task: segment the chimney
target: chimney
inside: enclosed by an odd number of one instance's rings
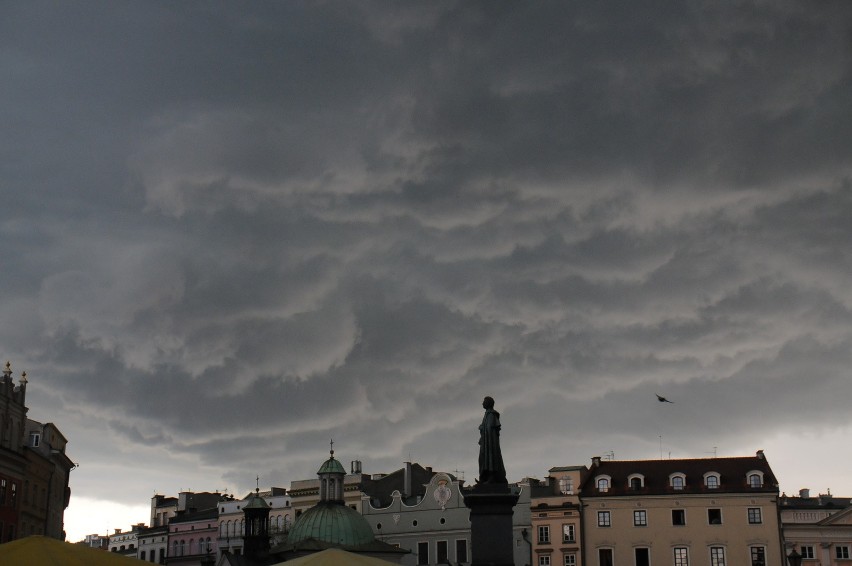
[[[810,493],[808,488],[804,488],[799,490],[799,497],[805,499],[803,498],[808,498],[810,497]]]
[[[763,460],[765,459],[764,452],[763,450],[758,450],[756,454],[756,456],[758,459]]]
[[[592,467],[596,467],[600,466],[601,462],[601,458],[600,456],[596,456],[592,458]]]
[[[412,466],[411,462],[405,462],[404,481],[403,492],[404,490],[404,497],[410,497],[412,494]]]
[[[351,460],[351,473],[354,474],[361,474],[362,472],[362,465],[361,461],[357,460],[353,460],[352,462]]]

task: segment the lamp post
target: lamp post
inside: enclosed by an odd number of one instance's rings
[[[801,566],[802,562],[802,557],[794,548],[791,552],[787,557],[788,562],[790,566]]]

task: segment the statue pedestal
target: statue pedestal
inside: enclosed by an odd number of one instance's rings
[[[470,508],[471,534],[471,566],[514,566],[513,529],[513,508],[519,499],[518,495],[511,493],[506,484],[479,484],[464,495],[465,505]]]

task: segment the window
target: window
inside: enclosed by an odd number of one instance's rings
[[[612,549],[598,549],[598,555],[599,561],[598,566],[613,566],[613,553]]]
[[[467,551],[467,543],[466,539],[457,539],[456,542],[456,562],[459,563],[468,562]]]
[[[721,509],[716,508],[708,509],[708,524],[713,525],[717,525],[722,524],[722,518]]]
[[[753,488],[758,488],[762,487],[763,483],[762,478],[760,474],[755,473],[748,476],[748,480],[749,486]]]
[[[710,548],[711,566],[726,566],[725,555],[725,551],[724,547],[715,546]]]
[[[814,546],[808,546],[802,545],[800,551],[800,553],[803,559],[815,559]]]
[[[650,552],[649,548],[634,548],[634,562],[635,566],[650,566]]]
[[[538,558],[538,565],[541,566],[551,566],[551,559],[550,555],[540,555]]]
[[[559,486],[561,494],[573,494],[573,479],[568,476],[562,476],[559,480]]]
[[[597,481],[597,488],[599,492],[608,492],[609,490],[609,479],[607,478],[599,478]]]
[[[705,484],[708,489],[718,489],[719,485],[719,477],[716,475],[708,475],[705,480]]]
[[[600,511],[597,513],[598,519],[598,527],[611,527],[611,516],[610,511]]]
[[[29,445],[32,447],[38,447],[40,443],[40,433],[36,432],[31,432],[30,435],[30,441]]]
[[[688,557],[688,549],[685,547],[674,547],[674,566],[688,566],[689,562]]]
[[[6,502],[7,480],[3,479],[0,479],[0,506],[4,506]]]
[[[575,542],[575,524],[562,524],[562,543]]]
[[[762,516],[760,508],[748,508],[747,512],[748,514],[748,524],[762,524]]]
[[[538,543],[542,544],[546,544],[550,543],[550,529],[548,525],[538,525]]]
[[[683,476],[675,476],[671,478],[671,487],[675,490],[683,490],[685,482]]]
[[[672,510],[672,524],[678,526],[686,525],[685,520],[685,510],[681,509]]]
[[[572,554],[565,554],[564,557],[564,566],[576,566],[577,562],[576,561],[576,554],[570,553]]]
[[[634,526],[647,526],[647,514],[646,510],[634,510],[633,514],[633,518]]]
[[[751,547],[750,551],[751,557],[751,566],[766,566],[765,555],[765,547]]]
[[[836,546],[835,549],[836,559],[850,559],[850,551],[849,546]]]
[[[176,539],[173,543],[173,556],[179,556],[179,543]]]
[[[12,508],[16,508],[17,498],[17,484],[13,482],[10,487],[11,487],[10,500],[10,505]]]
[[[428,542],[419,542],[417,546],[417,565],[429,565],[429,547]]]
[[[140,555],[139,559],[143,561],[146,560],[146,551],[142,550],[141,552],[140,550]]]
[[[444,564],[449,563],[448,556],[448,541],[444,540],[436,541],[436,555],[438,564]]]

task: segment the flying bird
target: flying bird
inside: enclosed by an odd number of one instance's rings
[[[659,402],[672,403],[672,404],[675,403],[658,394],[655,394]]]

